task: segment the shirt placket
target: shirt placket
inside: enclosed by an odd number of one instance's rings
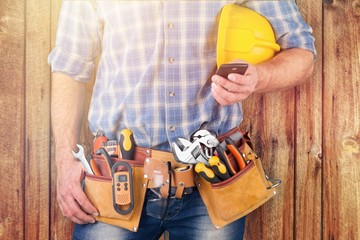
[[[179,4],[172,1],[166,1],[164,4],[164,37],[165,39],[164,56],[165,84],[165,107],[166,131],[169,141],[172,142],[177,137],[181,135],[181,130],[179,125],[181,114],[179,107],[180,103],[180,88],[179,83],[180,79],[179,72],[181,59],[179,40],[181,36],[180,31],[179,8]]]

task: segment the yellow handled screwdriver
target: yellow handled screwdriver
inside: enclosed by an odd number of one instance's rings
[[[230,175],[225,165],[220,159],[218,156],[213,156],[208,160],[209,164],[217,176],[223,180],[230,178]]]
[[[211,183],[217,183],[221,182],[221,179],[215,175],[214,171],[210,168],[208,167],[203,163],[197,163],[195,166],[195,171],[202,177],[206,180]]]
[[[121,130],[120,135],[120,139],[119,141],[121,158],[124,159],[130,160],[134,160],[135,150],[135,143],[133,135],[133,133],[130,129],[126,128],[126,129]]]

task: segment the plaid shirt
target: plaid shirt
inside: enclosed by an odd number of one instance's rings
[[[53,71],[64,72],[79,81],[88,82],[93,74],[97,58],[101,52],[88,119],[90,130],[94,133],[102,129],[110,139],[116,139],[120,129],[129,128],[133,131],[137,144],[141,146],[169,150],[169,144],[179,137],[187,137],[204,122],[208,122],[207,128],[219,134],[223,133],[236,126],[242,121],[242,112],[241,103],[221,107],[211,94],[211,74],[216,62],[216,45],[217,33],[216,18],[223,5],[235,1],[215,0],[196,0],[179,1],[175,0],[159,1],[152,0],[142,1],[125,0],[111,1],[78,1],[64,0],[61,11],[55,47],[49,55],[49,61]],[[294,1],[253,1],[241,3],[263,15],[272,23],[277,41],[283,49],[292,48],[303,48],[315,52],[311,28],[303,20]]]

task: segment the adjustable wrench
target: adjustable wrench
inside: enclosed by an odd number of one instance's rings
[[[200,162],[204,163],[205,165],[209,165],[208,160],[212,155],[212,149],[219,145],[219,141],[211,133],[206,130],[201,130],[194,134],[193,142],[179,137],[177,141],[172,143],[172,151],[176,161],[183,163],[190,164],[196,164]]]
[[[86,169],[84,170],[90,174],[94,174],[84,154],[84,149],[82,145],[78,144],[77,143],[77,148],[78,146],[79,150],[77,153],[73,151],[72,152],[73,156],[82,162],[83,166]]]

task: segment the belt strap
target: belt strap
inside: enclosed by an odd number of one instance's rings
[[[167,165],[163,161],[156,159],[151,159],[146,160],[144,164],[144,177],[150,180],[148,184],[148,188],[155,188],[159,187],[163,184],[170,182],[168,178],[168,172]],[[187,165],[189,166],[178,168],[173,168],[171,182],[171,186],[176,187],[195,187],[193,165]]]
[[[181,198],[183,194],[185,188],[195,187],[195,175],[193,165],[185,164],[180,163],[175,160],[173,154],[170,152],[157,150],[136,146],[135,151],[135,159],[145,159],[144,166],[144,175],[148,180],[148,188],[160,188],[161,192],[164,198],[168,193],[169,185],[165,185],[171,183],[171,187],[176,187],[176,192],[175,194],[176,198]],[[237,127],[218,137],[220,141],[226,138],[235,134],[239,134],[239,128]],[[170,162],[172,167],[171,182],[168,178],[168,171],[167,162]]]

